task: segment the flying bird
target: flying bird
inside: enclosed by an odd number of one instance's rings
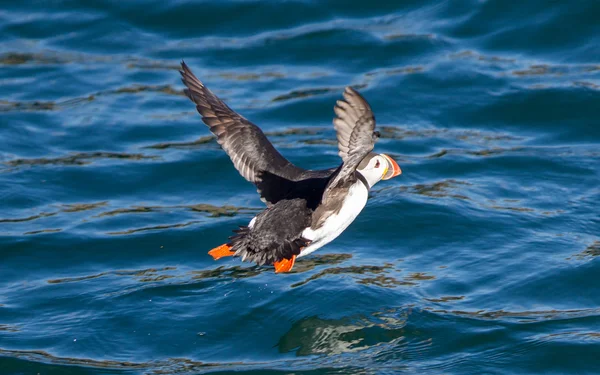
[[[184,92],[195,105],[204,122],[216,137],[218,142],[231,159],[235,167],[244,178],[256,185],[257,190],[267,207],[252,219],[247,226],[240,226],[228,242],[209,251],[214,260],[227,256],[236,256],[259,265],[274,265],[276,273],[292,270],[296,258],[308,255],[335,239],[353,222],[366,204],[369,191],[378,181],[390,179],[401,174],[401,169],[390,156],[373,152],[374,144],[379,135],[375,130],[375,117],[367,101],[354,88],[346,87],[343,93],[343,100],[338,100],[334,108],[336,116],[333,121],[337,136],[339,155],[343,161],[340,166],[324,170],[306,170],[293,164],[280,154],[257,126],[230,108],[204,85],[192,72],[186,64],[182,61],[180,73],[186,88]]]

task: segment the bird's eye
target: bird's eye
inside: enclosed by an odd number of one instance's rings
[[[380,162],[378,159],[375,165],[375,168],[379,168],[380,166]]]

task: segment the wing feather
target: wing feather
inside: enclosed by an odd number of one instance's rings
[[[305,170],[294,165],[281,155],[269,141],[260,128],[230,108],[207,88],[192,72],[186,64],[182,62],[180,71],[183,82],[187,88],[183,91],[196,106],[197,110],[201,116],[203,121],[217,138],[218,142],[231,159],[235,167],[243,177],[257,186],[263,200],[268,203],[274,203],[280,198],[265,196],[261,191],[262,175],[266,172],[272,175],[291,180],[297,179],[304,174]]]
[[[336,116],[333,121],[334,127],[337,134],[339,154],[343,161],[343,164],[339,172],[332,180],[329,186],[334,188],[341,181],[353,174],[361,161],[366,156],[373,150],[375,141],[378,135],[375,131],[375,117],[367,101],[355,90],[347,86],[343,94],[345,100],[338,100],[334,109]]]

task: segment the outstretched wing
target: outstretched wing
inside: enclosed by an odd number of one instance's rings
[[[288,180],[295,180],[305,171],[291,163],[278,152],[258,127],[230,108],[207,88],[191,71],[183,61],[180,72],[186,88],[183,92],[196,104],[196,108],[202,117],[203,121],[217,138],[218,142],[231,159],[235,167],[243,177],[257,186],[263,200],[269,203],[275,203],[280,197],[271,197],[267,194],[263,194],[262,190],[275,190],[261,188],[263,175],[276,176]]]
[[[379,135],[375,130],[375,119],[372,111],[366,100],[355,90],[347,86],[343,94],[345,100],[338,100],[334,109],[337,117],[333,121],[337,134],[339,154],[343,161],[343,165],[337,175],[330,184],[330,186],[336,186],[338,182],[343,180],[354,172],[361,161],[366,156],[373,150],[375,142]]]
[[[362,146],[371,147],[368,154],[372,149],[374,144],[370,140],[375,127],[375,119],[372,110],[367,102],[357,91],[347,86],[343,94],[345,100],[338,100],[334,109],[336,116],[333,121],[337,135],[339,155],[345,163],[349,156],[351,149],[356,151],[357,147],[362,145],[357,142],[363,142]]]

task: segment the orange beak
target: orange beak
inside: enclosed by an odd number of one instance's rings
[[[383,177],[382,180],[387,180],[397,176],[401,174],[402,172],[401,168],[399,166],[392,158],[385,154],[379,154],[382,156],[388,161],[388,170]]]

